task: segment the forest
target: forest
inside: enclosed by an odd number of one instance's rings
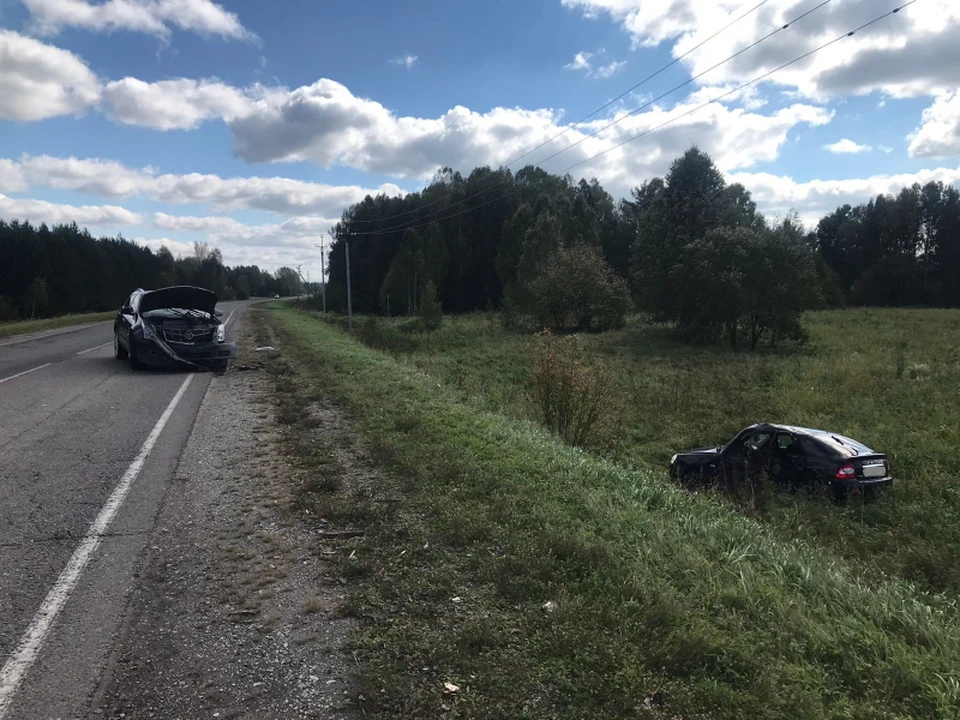
[[[134,288],[155,288],[178,284],[198,285],[213,290],[221,300],[244,299],[257,296],[292,295],[302,291],[296,270],[284,267],[272,274],[256,266],[225,267],[220,251],[202,243],[195,244],[193,255],[175,258],[167,248],[162,247],[156,252],[124,238],[96,238],[76,225],[35,226],[26,221],[0,221],[0,322],[117,309]]]
[[[370,197],[346,210],[334,231],[327,300],[333,308],[345,305],[345,249],[349,242],[354,310],[361,313],[416,314],[426,288],[435,286],[444,311],[456,313],[499,307],[538,326],[599,330],[622,323],[624,314],[635,309],[676,327],[683,337],[751,346],[803,335],[798,316],[808,309],[845,306],[960,306],[960,191],[940,183],[908,187],[895,196],[879,196],[853,208],[846,204],[821,220],[816,228],[804,228],[795,214],[771,220],[759,213],[747,187],[727,183],[709,156],[694,146],[674,161],[665,177],[647,180],[619,202],[597,182],[554,176],[532,166],[516,172],[478,168],[467,177],[444,168],[424,190],[401,197]]]
[[[820,220],[816,228],[804,228],[796,216],[764,218],[745,187],[727,183],[709,156],[695,147],[674,161],[665,177],[648,179],[619,202],[597,182],[556,176],[532,166],[517,171],[479,167],[466,177],[446,167],[424,189],[401,197],[371,196],[345,210],[335,229],[328,270],[327,303],[332,310],[346,310],[346,247],[350,249],[353,310],[360,313],[415,315],[438,301],[447,314],[502,308],[508,321],[563,329],[599,330],[620,325],[631,311],[642,311],[657,321],[673,324],[684,338],[751,346],[802,336],[799,315],[809,309],[844,306],[960,306],[960,191],[940,183],[905,188],[896,196],[881,195],[855,207],[846,204]],[[51,227],[11,219],[0,224],[0,320],[112,309],[133,288],[185,283],[208,287],[225,299],[301,292],[297,271],[225,266],[220,251],[198,243],[192,256],[175,258],[165,247],[156,252],[123,238],[97,238],[74,224]]]

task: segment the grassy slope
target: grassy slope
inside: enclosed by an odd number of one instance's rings
[[[931,310],[851,310],[811,314],[806,321],[813,340],[805,349],[762,354],[736,353],[723,349],[693,347],[676,342],[666,330],[637,324],[622,332],[584,338],[593,354],[616,371],[624,399],[626,432],[619,459],[630,466],[662,470],[674,451],[722,442],[750,423],[767,420],[842,431],[890,454],[898,485],[882,502],[841,508],[802,498],[778,498],[764,518],[786,536],[809,539],[874,573],[880,571],[907,579],[933,591],[960,593],[960,400],[960,312]],[[404,333],[388,327],[385,334],[401,358],[485,408],[524,417],[523,391],[528,379],[530,336],[506,333],[487,315],[450,319],[435,337]],[[899,341],[906,340],[904,376],[896,378],[896,349]]]
[[[7,322],[0,323],[0,338],[52,329],[77,325],[93,322],[109,320],[115,316],[116,312],[105,312],[101,313],[95,313],[59,316],[59,317],[35,320]]]
[[[675,490],[659,473],[628,469],[564,446],[528,422],[457,401],[454,393],[429,376],[359,344],[309,316],[284,308],[273,315],[287,357],[296,359],[311,387],[328,392],[353,411],[358,425],[399,483],[371,491],[386,496],[356,559],[344,568],[361,582],[353,611],[367,620],[357,646],[365,668],[364,697],[384,717],[531,718],[699,717],[722,718],[937,718],[958,716],[960,627],[953,607],[932,608],[895,581],[864,585],[820,553],[774,537],[769,529],[716,503]],[[668,703],[661,716],[637,709],[655,688]],[[497,352],[477,349],[479,364],[496,366]],[[456,696],[441,695],[443,680],[463,686]],[[540,609],[547,599],[559,604],[554,614]]]

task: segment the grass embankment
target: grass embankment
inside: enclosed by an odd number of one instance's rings
[[[0,338],[78,325],[94,322],[110,320],[117,315],[115,311],[108,312],[68,315],[51,318],[21,321],[0,322]]]
[[[382,486],[350,489],[323,477],[327,452],[301,448],[303,460],[317,471],[314,514],[366,526],[367,536],[343,562],[343,574],[357,583],[348,608],[363,620],[355,643],[363,674],[360,694],[377,717],[432,718],[858,718],[951,718],[960,708],[960,628],[954,606],[938,601],[931,605],[896,580],[864,585],[822,553],[775,537],[770,529],[722,504],[675,489],[658,473],[625,467],[566,446],[529,422],[456,399],[456,393],[437,379],[360,344],[309,315],[282,308],[269,315],[287,359],[272,361],[297,367],[298,378],[279,377],[280,404],[322,391],[350,409],[355,424],[392,478]],[[498,366],[497,354],[483,347],[476,365]],[[443,694],[445,681],[461,687],[455,694]],[[510,361],[498,370],[519,372]]]
[[[781,535],[810,541],[862,568],[868,578],[880,572],[903,578],[933,592],[960,593],[960,391],[960,310],[850,310],[808,314],[805,321],[812,337],[808,346],[755,354],[679,343],[666,328],[635,323],[623,331],[583,337],[589,356],[604,363],[615,375],[623,402],[625,434],[617,451],[620,463],[663,472],[673,452],[724,442],[750,423],[767,421],[826,428],[858,439],[890,455],[897,485],[877,502],[838,507],[818,499],[778,496],[760,514]],[[523,396],[529,384],[531,336],[503,331],[492,314],[446,319],[443,329],[432,335],[403,331],[403,322],[385,324],[378,329],[378,341],[406,363],[425,372],[476,406],[521,418],[530,415]]]

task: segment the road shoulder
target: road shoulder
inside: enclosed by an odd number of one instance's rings
[[[248,336],[240,327],[241,355],[227,374],[213,378],[178,469],[171,496],[163,510],[130,602],[126,627],[94,704],[92,718],[349,718],[350,660],[345,652],[350,622],[337,616],[344,592],[339,580],[328,576],[320,540],[292,511],[299,473],[284,456],[269,397],[269,381],[256,367]]]

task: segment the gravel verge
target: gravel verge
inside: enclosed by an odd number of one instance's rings
[[[175,485],[162,512],[130,602],[126,626],[91,712],[91,718],[255,718],[345,720],[356,716],[349,699],[354,663],[345,650],[351,621],[338,616],[346,592],[342,582],[323,560],[329,541],[291,512],[300,473],[283,454],[280,432],[270,400],[271,381],[260,369],[250,333],[240,326],[239,356],[226,374],[214,377],[179,465]]]

